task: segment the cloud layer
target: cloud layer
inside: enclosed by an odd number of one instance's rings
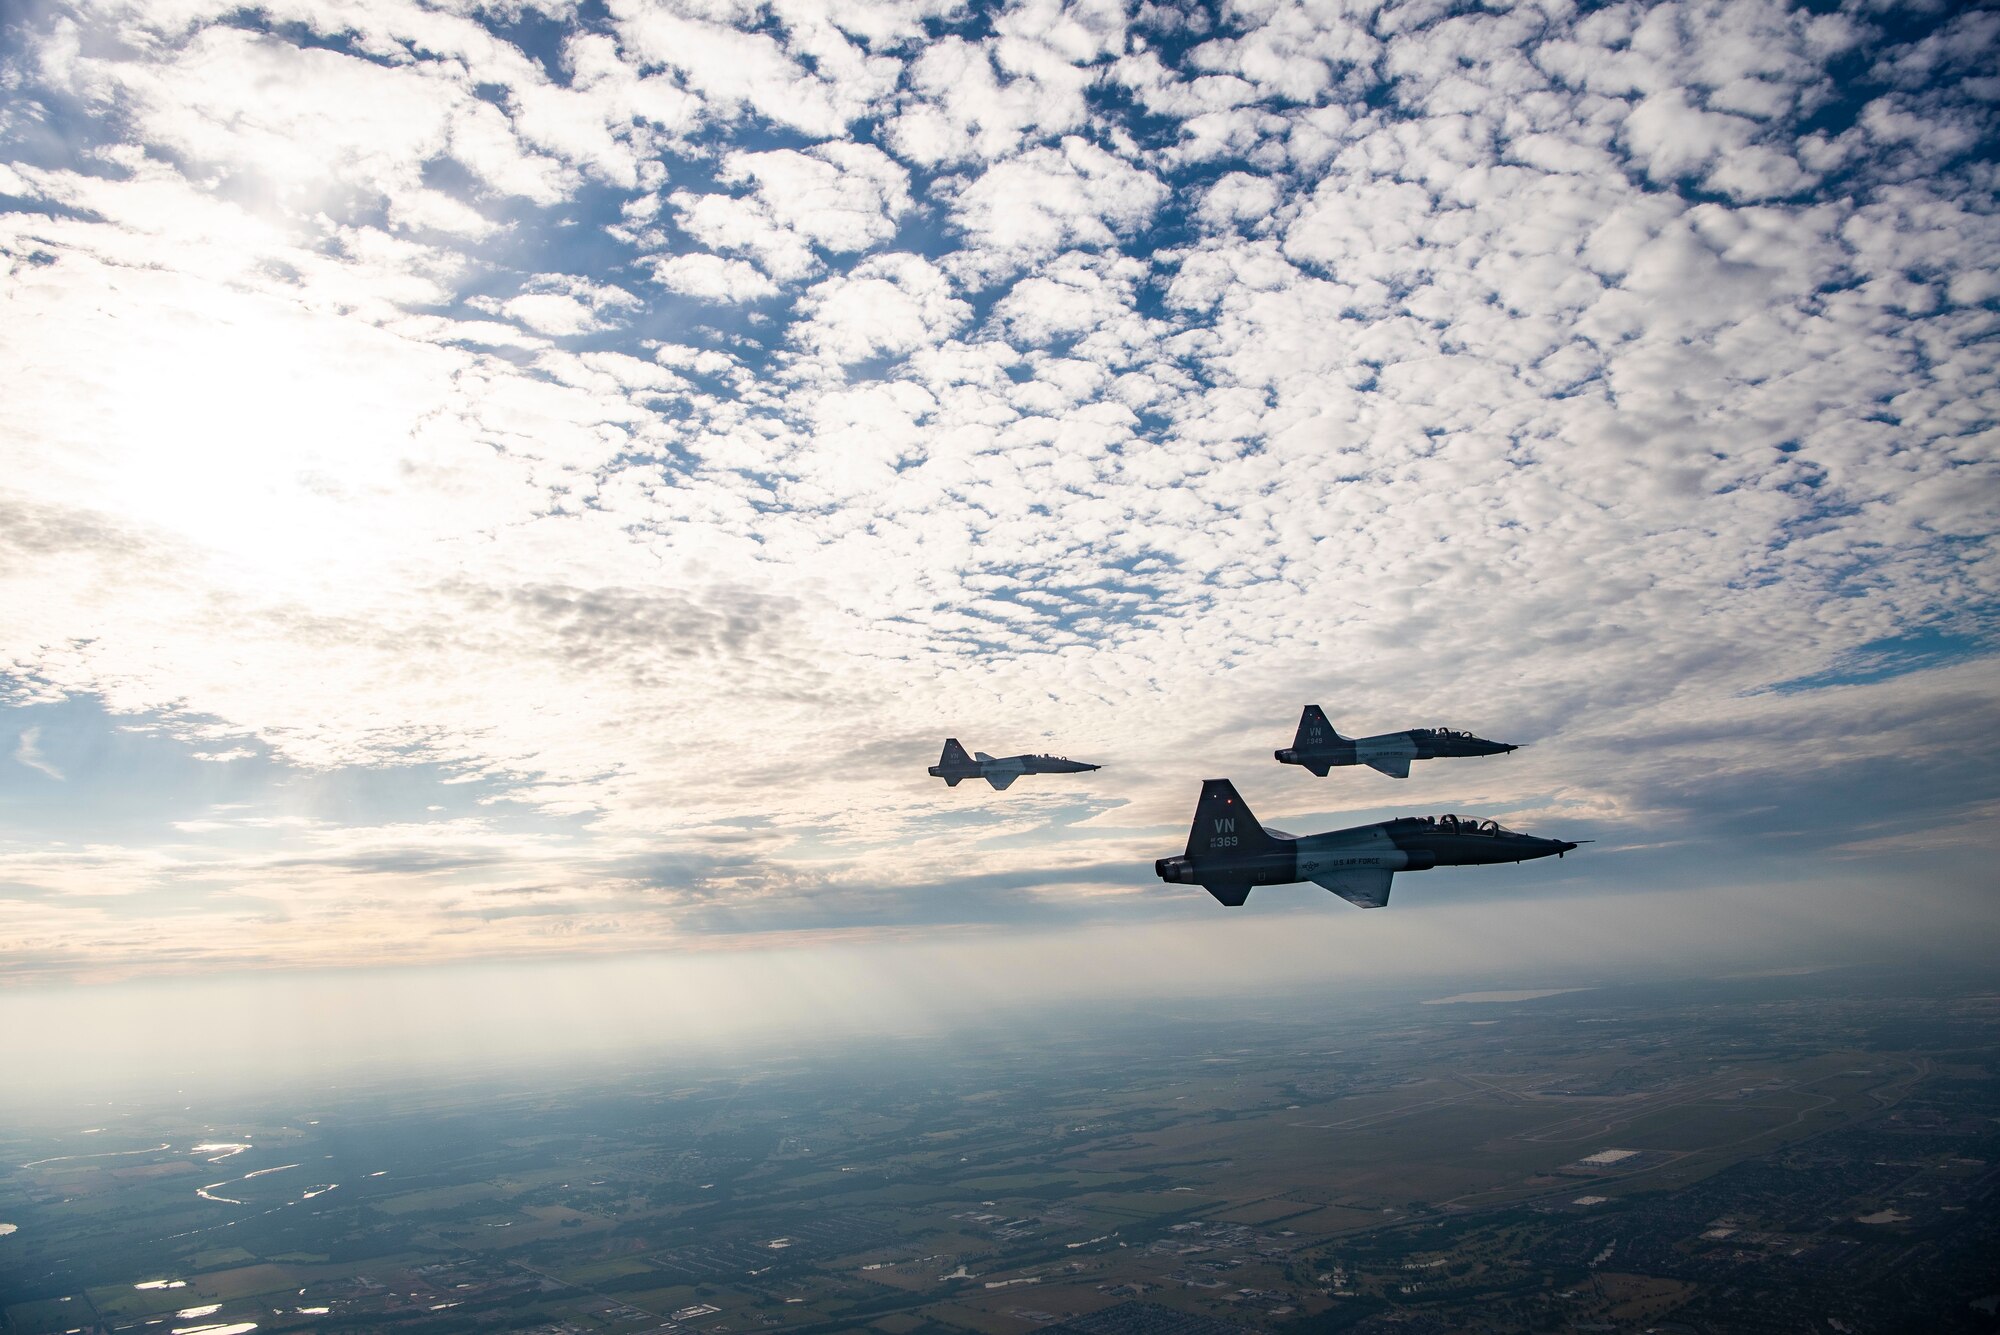
[[[589,21],[560,4],[452,11],[390,0],[158,6],[107,1],[31,7],[9,26],[1,190],[0,660],[16,737],[3,787],[26,812],[50,784],[124,816],[62,844],[23,822],[0,845],[0,956],[27,972],[632,947],[732,932],[837,931],[1200,911],[1147,884],[1203,777],[1229,773],[1266,814],[1297,827],[1448,803],[1605,844],[1593,884],[1664,883],[1779,847],[1834,873],[1967,823],[2000,799],[1992,657],[2000,230],[1994,200],[1994,14],[1856,4],[1828,12],[1768,3],[1131,7],[1119,4],[613,4]],[[1268,761],[1309,699],[1350,732],[1443,722],[1534,745],[1503,762],[1437,763],[1394,790],[1371,775],[1306,786]],[[201,810],[171,784],[121,807],[91,777],[90,740],[124,725],[181,762],[261,776]],[[945,733],[991,753],[1056,749],[1106,763],[1098,775],[949,793],[921,776]],[[386,797],[365,818],[323,797],[347,783]]]

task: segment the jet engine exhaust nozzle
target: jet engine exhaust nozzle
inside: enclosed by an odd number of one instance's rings
[[[1155,866],[1156,874],[1160,879],[1171,883],[1190,884],[1194,883],[1194,869],[1192,859],[1181,856],[1156,860]]]
[[[1295,749],[1287,748],[1274,751],[1274,757],[1278,762],[1288,764],[1297,763],[1297,753]]]

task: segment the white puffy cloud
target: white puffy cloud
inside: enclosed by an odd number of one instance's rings
[[[1167,198],[1167,187],[1154,175],[1079,137],[1066,136],[1059,146],[1035,149],[994,165],[953,195],[950,206],[952,220],[972,244],[962,257],[968,268],[1005,269],[1070,246],[1111,246],[1121,234],[1144,226]]]
[[[158,62],[91,58],[79,73],[84,90],[128,106],[150,142],[188,159],[244,175],[307,210],[324,204],[343,187],[392,197],[421,189],[424,163],[448,156],[493,190],[547,204],[561,198],[569,185],[564,165],[521,141],[505,113],[473,95],[459,71],[389,66],[324,48],[308,48],[234,27],[204,27]]]
[[[528,281],[519,295],[503,300],[488,296],[473,297],[466,303],[475,309],[510,318],[536,332],[557,338],[601,331],[616,326],[619,312],[635,309],[643,303],[631,293],[612,284],[598,284],[576,275],[542,274]]]
[[[1147,266],[1131,257],[1071,252],[1017,282],[991,311],[1013,341],[1027,346],[1081,338],[1078,352],[1092,364],[1121,365],[1128,359],[1120,351],[1142,350],[1151,352],[1164,327],[1146,319],[1137,310],[1138,286],[1147,276]]]
[[[1197,210],[1198,216],[1210,224],[1227,226],[1245,223],[1253,226],[1268,221],[1278,211],[1283,195],[1279,182],[1267,177],[1260,177],[1241,172],[1232,172],[1223,177],[1207,190]]]
[[[1384,46],[1361,16],[1332,12],[1316,12],[1304,6],[1261,4],[1242,6],[1247,30],[1238,35],[1219,35],[1194,47],[1189,56],[1190,74],[1199,71],[1234,76],[1254,87],[1259,98],[1296,102],[1310,101],[1340,80],[1351,79],[1370,68],[1380,57]]]
[[[1746,117],[1697,109],[1675,88],[1644,99],[1626,119],[1621,139],[1650,178],[1660,182],[1691,178],[1733,198],[1749,200],[1793,195],[1813,179],[1792,155],[1752,142],[1758,127]]]
[[[996,50],[954,35],[928,45],[908,67],[902,79],[907,89],[896,115],[884,126],[884,143],[899,156],[923,167],[994,159],[1014,151],[1028,138],[1074,130],[1088,114],[1084,94],[1091,75],[1062,54],[1031,39],[1007,38]]]
[[[837,136],[852,122],[870,113],[890,94],[901,71],[894,58],[869,54],[808,6],[785,6],[780,11],[786,20],[781,35],[735,26],[751,13],[700,14],[701,6],[666,7],[621,0],[610,6],[618,42],[641,66],[668,68],[712,113],[732,118],[748,114],[815,136]]]
[[[758,300],[778,294],[778,287],[754,266],[744,261],[697,253],[649,257],[646,264],[655,282],[675,292],[709,301],[735,303]]]
[[[726,185],[748,185],[748,193],[739,196],[677,192],[670,197],[684,231],[712,250],[752,255],[766,272],[783,281],[807,277],[819,268],[814,248],[840,255],[865,250],[894,236],[899,218],[911,209],[908,171],[873,146],[853,143],[827,143],[801,151],[732,152],[724,160],[716,179]]]
[[[949,280],[937,267],[916,254],[890,254],[871,258],[811,289],[800,302],[801,320],[794,326],[793,340],[813,353],[836,362],[849,363],[884,356],[899,356],[935,343],[964,325],[971,309],[953,294]]]

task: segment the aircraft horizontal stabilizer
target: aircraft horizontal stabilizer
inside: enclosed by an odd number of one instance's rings
[[[1315,883],[1361,908],[1378,908],[1386,906],[1390,895],[1393,872],[1383,868],[1366,867],[1336,871],[1312,878]]]
[[[1247,882],[1233,881],[1204,883],[1204,888],[1223,905],[1231,907],[1243,906],[1251,887]]]
[[[1410,759],[1405,755],[1395,757],[1379,757],[1365,761],[1369,766],[1390,777],[1401,779],[1408,778],[1410,770]]]
[[[992,762],[994,758],[988,754],[983,752],[974,752],[974,760],[983,763],[988,763]]]
[[[1009,774],[991,775],[985,776],[990,785],[996,790],[1006,790],[1019,775],[1010,773]]]
[[[948,787],[955,788],[962,780],[958,777],[946,777],[945,781]]]

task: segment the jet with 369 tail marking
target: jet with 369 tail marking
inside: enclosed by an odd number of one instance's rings
[[[1329,723],[1319,705],[1305,706],[1292,746],[1273,753],[1280,763],[1302,765],[1318,777],[1325,777],[1332,766],[1366,765],[1395,778],[1407,778],[1411,761],[1445,757],[1480,756],[1509,753],[1519,748],[1515,745],[1491,741],[1451,728],[1421,728],[1361,738],[1343,738]]]
[[[955,787],[965,778],[984,778],[995,790],[1005,790],[1022,774],[1063,774],[1096,771],[1100,766],[1051,755],[1022,754],[997,759],[982,752],[968,754],[956,738],[947,738],[939,763],[928,768],[929,775],[944,779],[948,787]]]
[[[1310,881],[1363,908],[1385,907],[1395,872],[1524,861],[1573,851],[1579,843],[1515,833],[1494,822],[1447,815],[1436,817],[1402,817],[1375,824],[1299,837],[1262,826],[1226,778],[1204,782],[1184,855],[1157,860],[1156,875],[1170,883],[1200,885],[1225,906],[1242,906],[1253,887]]]

